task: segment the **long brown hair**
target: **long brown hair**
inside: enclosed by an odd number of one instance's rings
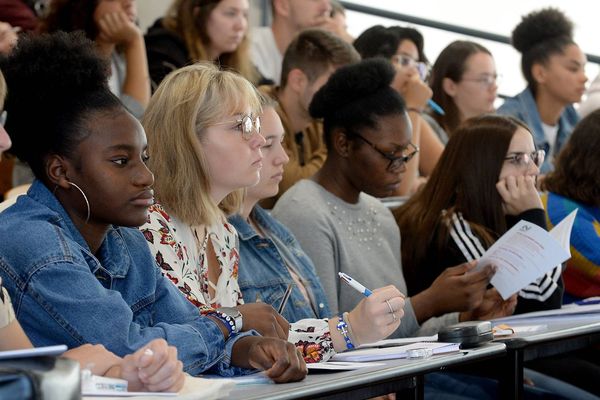
[[[466,69],[466,65],[469,58],[473,55],[480,53],[485,53],[491,55],[488,49],[477,43],[469,41],[455,41],[443,49],[433,65],[430,79],[430,83],[433,93],[432,99],[445,110],[445,115],[433,114],[433,118],[441,125],[450,137],[454,130],[460,125],[461,119],[460,112],[452,97],[445,92],[443,85],[444,79],[447,78],[457,83],[461,81]]]
[[[555,170],[547,175],[543,183],[544,189],[587,205],[598,207],[600,203],[600,110],[597,110],[579,122],[573,131],[568,141],[559,154],[555,162]]]
[[[209,59],[206,48],[210,40],[206,28],[208,19],[221,0],[210,0],[206,1],[192,0],[175,0],[163,20],[163,26],[182,38],[189,53],[190,60],[196,61],[214,61]],[[250,61],[250,43],[247,33],[238,47],[233,52],[221,54],[218,60],[221,68],[234,70],[253,83],[257,83],[259,77],[258,73]]]
[[[421,265],[433,243],[434,251],[446,248],[449,234],[447,223],[452,214],[459,212],[470,222],[471,228],[488,246],[507,230],[501,199],[496,186],[510,143],[515,132],[519,127],[527,128],[520,122],[510,117],[491,115],[484,115],[466,120],[451,137],[426,185],[402,206],[393,211],[402,235],[402,256],[403,268],[408,282]]]

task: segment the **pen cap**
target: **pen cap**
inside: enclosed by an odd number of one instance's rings
[[[442,328],[438,334],[438,341],[442,342],[461,343],[461,348],[475,347],[493,340],[492,325],[490,321],[467,321]]]

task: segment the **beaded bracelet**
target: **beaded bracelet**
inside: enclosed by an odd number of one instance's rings
[[[344,317],[343,313],[339,315],[339,320],[337,325],[337,329],[343,337],[345,341],[347,350],[348,349],[354,349],[355,347],[349,335],[348,327],[349,327],[345,320],[344,321]]]
[[[212,316],[216,318],[224,324],[228,331],[229,335],[230,336],[234,334],[235,332],[235,320],[230,316],[222,312],[220,312],[216,310],[212,310],[207,312],[205,315],[208,316]]]

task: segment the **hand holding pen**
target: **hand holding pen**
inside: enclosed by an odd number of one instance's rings
[[[359,344],[371,343],[385,338],[397,329],[404,314],[403,308],[405,303],[404,295],[393,285],[371,290],[367,288],[359,282],[344,273],[339,273],[340,278],[350,286],[365,296],[349,314],[350,324]]]

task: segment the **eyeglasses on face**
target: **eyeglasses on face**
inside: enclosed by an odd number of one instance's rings
[[[397,152],[389,153],[384,151],[380,149],[374,144],[365,138],[361,135],[357,133],[350,133],[351,137],[356,137],[362,140],[377,152],[383,157],[390,161],[386,168],[389,171],[396,169],[409,161],[419,152],[419,148],[411,142],[403,149],[403,153],[410,149],[410,153],[397,156],[393,155]]]
[[[404,68],[415,68],[418,72],[421,80],[425,80],[429,73],[429,69],[426,64],[415,59],[409,56],[401,54],[397,54],[391,57],[391,62]]]
[[[503,159],[510,161],[513,165],[514,164],[520,168],[526,168],[530,166],[532,162],[539,168],[543,163],[545,156],[545,150],[537,150],[530,153],[516,152],[511,154]]]
[[[7,111],[5,110],[0,113],[0,126],[5,126],[7,118]]]
[[[476,78],[462,78],[461,81],[463,81],[474,82],[487,89],[494,85],[499,85],[501,79],[501,75],[496,74],[492,75],[486,74]]]
[[[246,115],[241,115],[236,119],[232,121],[228,121],[215,124],[216,125],[221,125],[231,123],[237,123],[236,129],[241,130],[243,139],[249,140],[255,132],[260,134],[261,126],[260,116],[253,117],[252,114],[244,114]]]

